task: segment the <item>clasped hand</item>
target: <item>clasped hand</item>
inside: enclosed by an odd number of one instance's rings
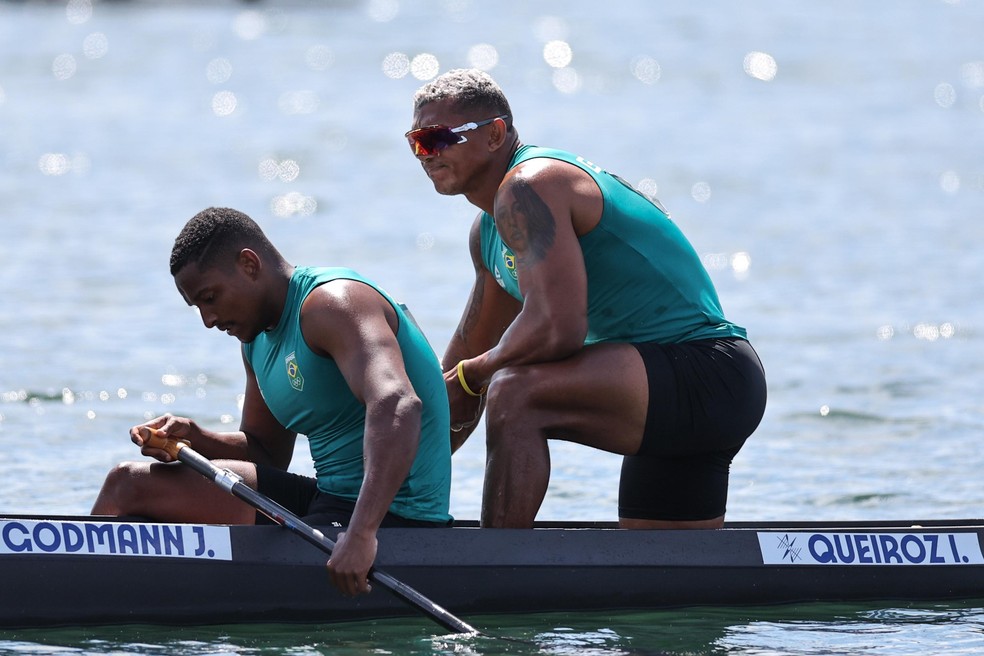
[[[458,380],[456,368],[444,373],[445,384],[447,388],[450,410],[451,430],[457,432],[473,427],[480,418],[483,406],[482,401],[484,397],[475,397],[467,394],[462,388]]]
[[[147,429],[155,429],[162,433],[164,437],[174,440],[194,443],[194,437],[199,434],[199,430],[192,420],[167,414],[131,428],[130,433],[131,441],[141,448],[142,455],[153,458],[166,463],[174,461],[171,455],[165,450],[144,445],[147,434]]]

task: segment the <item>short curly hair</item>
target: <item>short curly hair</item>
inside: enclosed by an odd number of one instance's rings
[[[454,109],[462,114],[474,110],[479,110],[490,115],[506,115],[507,128],[512,126],[512,111],[503,91],[487,72],[476,69],[453,69],[441,75],[418,89],[413,98],[414,110],[434,101],[450,100]]]
[[[244,248],[250,248],[264,255],[276,253],[276,250],[257,223],[244,213],[233,209],[210,207],[200,212],[187,222],[175,240],[170,257],[170,271],[172,276],[192,262],[202,269],[214,266],[230,266],[235,260],[235,256]]]

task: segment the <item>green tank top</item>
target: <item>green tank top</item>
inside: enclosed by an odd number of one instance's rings
[[[727,336],[746,338],[745,329],[725,319],[715,288],[699,257],[682,232],[660,207],[618,177],[583,159],[567,152],[527,145],[519,148],[510,162],[510,169],[529,159],[546,157],[569,163],[587,172],[597,184],[603,197],[603,211],[599,224],[590,232],[579,238],[588,279],[588,328],[585,344],[604,342],[648,342],[672,343]],[[492,216],[483,212],[480,225],[482,255],[485,266],[508,293],[522,301],[513,253],[501,239]]]
[[[308,438],[320,491],[355,501],[363,480],[363,443],[366,407],[355,398],[333,359],[315,354],[306,344],[300,329],[300,309],[308,294],[319,285],[338,279],[354,280],[368,285],[381,294],[394,308],[399,318],[397,337],[411,383],[423,403],[422,428],[416,457],[390,508],[394,514],[410,519],[438,522],[449,522],[450,469],[449,410],[446,389],[438,359],[423,334],[407,311],[373,283],[351,270],[342,268],[297,267],[290,281],[286,304],[281,318],[276,327],[243,346],[245,356],[255,374],[263,397],[272,414],[283,426]]]

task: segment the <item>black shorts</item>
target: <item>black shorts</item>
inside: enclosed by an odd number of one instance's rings
[[[679,521],[712,519],[725,514],[730,464],[747,438],[757,427],[764,413],[767,396],[764,369],[755,351],[747,341],[739,338],[722,338],[671,344],[644,343],[634,345],[642,357],[647,371],[650,401],[642,445],[638,453],[623,459],[619,493],[619,516],[623,518]]]
[[[356,503],[351,500],[322,492],[318,489],[316,479],[284,471],[276,468],[257,464],[257,486],[259,492],[269,497],[309,524],[340,528],[348,525]],[[422,521],[407,518],[388,512],[381,523],[382,527],[447,527],[450,523]],[[275,523],[264,514],[256,512],[256,524],[270,524]]]

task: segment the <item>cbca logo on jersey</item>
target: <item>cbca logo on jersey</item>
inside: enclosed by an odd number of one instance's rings
[[[297,391],[303,391],[304,379],[296,359],[296,353],[293,352],[285,358],[287,373],[291,386]]]

